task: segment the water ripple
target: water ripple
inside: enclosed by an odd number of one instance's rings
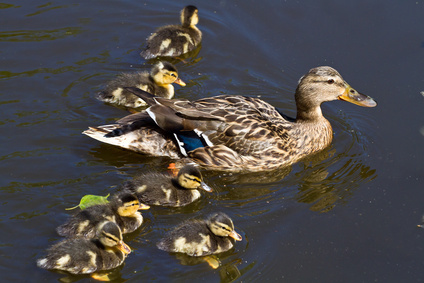
[[[83,29],[80,27],[67,27],[65,28],[49,30],[24,30],[6,31],[0,32],[0,42],[26,42],[43,41],[54,40],[76,35],[82,33]]]

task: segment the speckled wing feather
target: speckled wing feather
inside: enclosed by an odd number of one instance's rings
[[[211,142],[220,146],[200,148],[190,152],[189,156],[197,163],[217,168],[228,169],[236,165],[242,168],[244,163],[248,163],[251,168],[259,166],[271,169],[280,166],[281,163],[277,165],[274,161],[283,159],[287,153],[287,148],[293,147],[294,141],[288,138],[287,132],[291,130],[291,124],[282,117],[275,108],[261,100],[254,98],[236,96],[220,96],[213,99],[207,98],[196,102],[200,104],[203,111],[208,111],[212,115],[219,116],[225,118],[225,125],[215,132],[211,132],[208,136]]]
[[[195,162],[203,166],[227,169],[236,166],[243,167],[243,163],[249,162],[250,166],[264,164],[269,167],[277,167],[271,161],[267,162],[266,158],[279,159],[284,158],[287,153],[287,148],[296,148],[294,140],[290,140],[288,133],[292,128],[291,123],[284,119],[274,107],[259,99],[239,96],[217,96],[217,97],[201,99],[191,103],[176,101],[172,103],[166,100],[158,99],[159,102],[173,109],[178,116],[182,118],[182,123],[186,129],[195,128],[205,134],[214,146],[198,148],[188,153]]]
[[[201,166],[220,169],[240,170],[247,169],[251,170],[255,167],[274,169],[281,165],[288,154],[290,148],[296,148],[296,140],[292,140],[288,132],[292,131],[292,123],[288,121],[271,105],[257,98],[225,95],[202,99],[192,102],[185,100],[173,100],[158,98],[151,100],[151,104],[158,103],[160,107],[156,104],[149,108],[150,116],[154,116],[156,123],[163,131],[171,131],[175,129],[182,131],[189,131],[196,129],[206,136],[213,146],[201,147],[189,152],[188,156]],[[129,90],[143,98],[144,94],[141,90]],[[281,163],[273,161],[283,159]],[[243,168],[248,163],[250,168]],[[169,123],[172,116],[176,118]]]

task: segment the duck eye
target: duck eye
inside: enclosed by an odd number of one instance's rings
[[[109,235],[104,233],[103,232],[104,237],[110,240],[115,241],[115,239]]]
[[[333,84],[334,82],[334,80],[332,79],[330,79],[326,82],[329,84]]]
[[[172,76],[176,78],[177,77],[176,74],[172,73],[171,72],[171,76]]]

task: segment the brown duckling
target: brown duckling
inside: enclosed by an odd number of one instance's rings
[[[235,241],[241,241],[242,237],[234,230],[234,226],[232,220],[224,213],[219,212],[211,214],[206,220],[189,220],[184,222],[166,234],[164,238],[157,243],[157,247],[162,250],[170,252],[175,252],[184,253],[193,256],[203,256],[221,253],[227,251],[233,247]]]
[[[121,192],[113,196],[110,203],[91,206],[81,211],[72,217],[64,224],[58,227],[57,231],[59,235],[69,237],[78,237],[93,238],[96,234],[96,228],[99,223],[106,221],[114,221],[119,227],[123,234],[135,231],[141,225],[144,219],[138,209],[147,209],[150,207],[140,203],[135,195],[127,191],[128,192]]]
[[[173,64],[164,61],[156,63],[152,68],[150,73],[145,71],[141,72],[126,73],[122,73],[108,83],[105,89],[97,95],[97,99],[108,103],[112,103],[128,107],[135,108],[147,105],[145,101],[123,88],[129,86],[136,87],[159,97],[170,98],[174,97],[174,88],[172,84],[173,82],[182,86],[186,85],[179,77],[177,68]]]
[[[54,245],[48,249],[48,253],[46,257],[37,260],[37,266],[41,268],[52,270],[53,269],[66,271],[75,274],[87,274],[102,270],[108,270],[116,267],[122,264],[127,255],[132,251],[123,241],[121,230],[114,222],[107,221],[102,223],[98,227],[96,239],[88,239],[80,238],[66,239]]]
[[[135,193],[141,203],[152,205],[157,205],[179,207],[189,204],[198,199],[201,195],[198,189],[200,188],[208,192],[212,192],[212,189],[202,181],[202,176],[199,170],[194,166],[190,165],[186,165],[177,173],[179,174],[175,177],[166,173],[161,173],[151,172],[140,175],[129,181],[123,184],[124,191],[129,191]]]
[[[195,49],[201,41],[202,37],[202,33],[196,26],[199,20],[198,15],[198,9],[194,6],[190,5],[185,7],[181,12],[181,26],[177,25],[168,25],[160,28],[147,39],[147,48],[139,54],[146,59],[151,59],[160,56],[166,56],[175,57],[186,53]]]

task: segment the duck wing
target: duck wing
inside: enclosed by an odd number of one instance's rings
[[[144,99],[147,94],[137,88],[128,90],[141,97],[151,105],[146,111],[159,127],[166,132],[172,132],[183,155],[191,157],[197,163],[204,166],[222,168],[241,164],[252,157],[260,159],[262,154],[281,143],[283,138],[285,144],[289,142],[287,133],[291,128],[291,123],[282,117],[280,113],[272,106],[260,99],[240,96],[231,96],[225,95],[202,99],[192,102],[185,100],[172,100],[161,98]]]

